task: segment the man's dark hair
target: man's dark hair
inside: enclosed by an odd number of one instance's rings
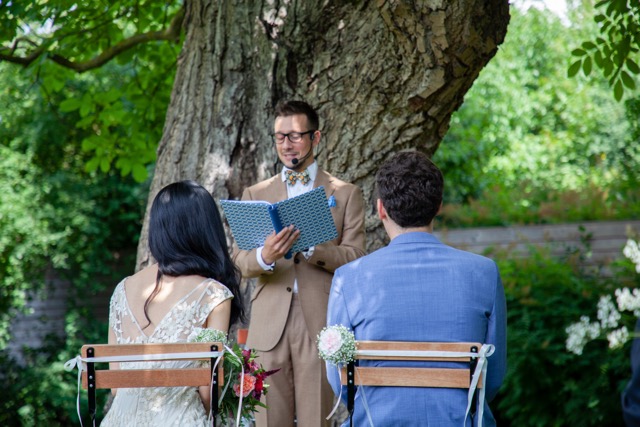
[[[404,228],[415,227],[423,227],[429,225],[438,212],[442,201],[444,182],[442,173],[438,168],[425,154],[415,151],[399,152],[383,163],[376,175],[377,194],[389,216],[395,223]]]
[[[310,129],[307,130],[319,130],[319,118],[316,110],[307,103],[303,101],[283,101],[276,106],[275,113],[276,117],[286,117],[300,114],[306,116]]]

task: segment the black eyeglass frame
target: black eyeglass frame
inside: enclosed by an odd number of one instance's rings
[[[288,138],[291,143],[297,143],[301,141],[304,135],[311,134],[311,140],[313,140],[313,135],[318,129],[309,130],[304,132],[294,132],[284,133],[280,132],[272,134],[271,135],[274,140],[276,144],[280,144],[284,143],[285,139]],[[282,135],[282,139],[278,139],[277,135]],[[292,135],[298,135],[297,137],[291,138]]]

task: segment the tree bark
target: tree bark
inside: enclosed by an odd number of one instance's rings
[[[151,261],[147,246],[148,212],[155,194],[164,186],[177,180],[194,179],[210,190],[216,199],[239,198],[244,188],[273,174],[277,158],[270,134],[273,128],[273,106],[282,99],[303,99],[316,107],[320,113],[323,138],[315,157],[322,166],[335,175],[361,186],[367,203],[367,248],[370,252],[386,243],[386,235],[375,217],[372,197],[375,172],[382,161],[398,150],[415,149],[433,155],[447,130],[452,113],[461,105],[465,94],[504,39],[509,19],[509,0],[424,0],[330,1],[314,2],[303,0],[232,1],[192,0],[185,2],[185,41],[179,60],[171,102],[167,114],[138,251],[137,269]]]

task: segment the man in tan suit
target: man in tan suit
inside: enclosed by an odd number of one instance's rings
[[[267,410],[259,412],[256,418],[257,427],[293,427],[296,419],[298,427],[329,426],[325,418],[331,410],[333,394],[326,380],[325,366],[318,357],[316,345],[317,334],[325,325],[328,300],[333,273],[337,268],[364,255],[365,236],[362,192],[358,187],[340,180],[321,169],[314,160],[314,149],[321,141],[318,116],[315,110],[305,102],[289,101],[277,106],[274,128],[274,138],[279,159],[284,165],[282,172],[245,190],[241,200],[263,200],[273,203],[298,195],[317,187],[324,186],[338,234],[336,239],[294,254],[291,259],[283,258],[300,234],[290,226],[269,236],[262,247],[249,251],[243,251],[234,246],[234,259],[244,277],[258,277],[259,281],[251,299],[251,318],[246,346],[257,349],[262,365],[267,369],[282,369],[268,380],[269,390],[266,396]]]

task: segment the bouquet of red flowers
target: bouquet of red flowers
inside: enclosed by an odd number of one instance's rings
[[[226,345],[227,338],[225,333],[217,330],[210,329],[196,328],[189,337],[189,341],[198,342],[225,342],[225,352],[223,361],[224,379],[224,386],[218,404],[220,420],[222,425],[226,425],[229,418],[233,419],[239,415],[240,423],[243,424],[243,420],[250,420],[259,407],[267,408],[260,400],[262,394],[267,394],[268,386],[265,381],[267,377],[277,372],[279,369],[267,371],[256,361],[257,355],[254,349],[241,349],[236,343],[231,348]]]
[[[225,354],[224,363],[224,378],[225,384],[223,394],[219,406],[221,421],[224,425],[228,417],[234,417],[238,412],[238,407],[241,401],[242,406],[240,412],[243,419],[252,418],[258,407],[267,407],[260,400],[262,394],[266,394],[269,386],[264,382],[267,377],[277,372],[279,369],[267,371],[255,360],[257,356],[255,350],[249,349],[242,349],[235,343],[232,349],[233,354]],[[227,390],[232,388],[232,394]]]

